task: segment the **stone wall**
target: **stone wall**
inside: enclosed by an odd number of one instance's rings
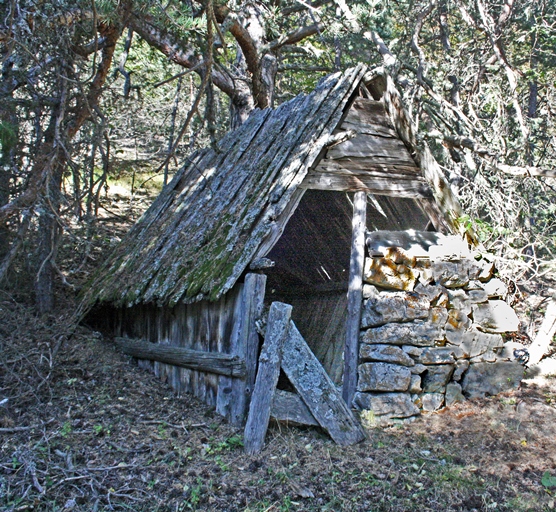
[[[424,411],[434,411],[464,399],[494,394],[518,387],[523,376],[523,366],[515,359],[512,347],[504,342],[503,333],[518,330],[519,321],[513,310],[504,300],[507,290],[503,282],[495,276],[494,263],[488,255],[470,252],[466,244],[456,237],[444,237],[438,234],[409,232],[397,233],[374,232],[368,235],[367,244],[370,256],[366,260],[365,268],[364,303],[361,327],[358,386],[355,402],[358,407],[373,411],[374,417],[380,424],[413,417]]]

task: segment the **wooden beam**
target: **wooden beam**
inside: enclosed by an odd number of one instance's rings
[[[384,177],[376,177],[364,172],[354,173],[343,173],[314,171],[306,177],[300,187],[305,189],[322,190],[330,190],[346,192],[361,191],[373,194],[395,197],[401,197],[421,199],[430,198],[432,194],[431,189],[424,180],[415,179]]]
[[[324,428],[335,442],[341,445],[349,445],[357,443],[365,439],[365,434],[352,412],[342,398],[336,387],[299,332],[293,321],[290,321],[290,331],[282,351],[282,368],[300,396],[322,428]]]
[[[277,421],[297,426],[319,426],[319,424],[301,398],[298,394],[277,389],[274,394],[271,407],[271,417]]]
[[[219,380],[216,411],[227,418],[233,426],[243,426],[245,422],[249,401],[254,387],[257,368],[257,361],[260,342],[255,323],[260,317],[264,301],[266,282],[266,276],[262,274],[251,274],[246,274],[244,285],[234,313],[235,318],[230,341],[231,353],[240,357],[245,360],[246,370],[246,376],[244,380],[231,379],[224,377]]]
[[[133,340],[126,338],[118,337],[114,339],[116,344],[125,354],[141,359],[145,359],[187,368],[200,371],[239,378],[245,378],[246,374],[246,366],[245,361],[239,357],[225,354],[207,352],[188,349],[182,347],[158,344],[142,340]]]
[[[359,336],[361,319],[362,297],[362,281],[365,252],[365,238],[367,197],[365,192],[356,192],[354,198],[352,229],[352,238],[348,295],[346,331],[344,354],[344,364],[342,396],[348,406],[351,406],[356,389],[359,346]]]
[[[257,453],[262,449],[269,421],[272,401],[278,380],[280,371],[282,347],[288,335],[292,306],[278,302],[273,302],[270,309],[265,339],[259,359],[259,367],[249,409],[249,412],[244,432],[244,443],[245,451],[249,454]]]

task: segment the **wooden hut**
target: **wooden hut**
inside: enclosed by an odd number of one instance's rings
[[[350,403],[355,389],[361,301],[361,279],[365,229],[396,231],[411,229],[454,233],[459,230],[460,207],[424,141],[418,141],[393,82],[385,73],[360,66],[322,78],[313,93],[299,96],[273,109],[255,111],[241,127],[225,136],[215,147],[203,149],[190,156],[169,184],[115,250],[85,292],[83,307],[92,309],[91,317],[117,335],[167,347],[180,347],[192,351],[179,367],[158,361],[148,363],[178,391],[193,393],[234,423],[243,424],[256,377],[263,313],[276,300],[292,305],[291,316],[297,328],[334,383],[344,385],[344,396]]]

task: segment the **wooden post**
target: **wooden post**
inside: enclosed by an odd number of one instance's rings
[[[227,418],[233,426],[243,426],[248,408],[250,397],[254,387],[257,368],[257,361],[259,346],[259,336],[257,332],[255,323],[260,316],[262,311],[266,284],[266,275],[260,274],[247,274],[235,311],[235,319],[230,342],[232,355],[238,356],[245,361],[246,369],[246,377],[242,380],[222,376],[219,380],[216,411]]]
[[[249,454],[257,453],[262,449],[270,418],[271,406],[280,371],[282,347],[288,335],[292,306],[278,302],[273,302],[270,309],[265,339],[259,360],[259,366],[254,389],[251,399],[248,417],[244,433],[244,443],[245,451]]]
[[[350,267],[349,284],[347,298],[347,315],[344,357],[343,388],[342,395],[347,405],[351,407],[355,392],[357,383],[358,352],[362,302],[362,283],[365,249],[366,209],[367,197],[365,192],[356,192],[354,197]]]

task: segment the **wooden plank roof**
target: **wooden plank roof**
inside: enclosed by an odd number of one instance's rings
[[[300,200],[300,188],[310,168],[317,162],[330,138],[344,116],[346,107],[368,72],[363,64],[344,72],[325,77],[311,94],[299,96],[273,110],[269,109],[254,112],[242,126],[226,135],[215,147],[201,150],[192,155],[132,229],[94,277],[83,295],[82,307],[87,309],[98,302],[126,306],[142,303],[173,305],[179,302],[194,302],[205,299],[216,300],[231,288],[253,259],[272,246],[296,201]]]

